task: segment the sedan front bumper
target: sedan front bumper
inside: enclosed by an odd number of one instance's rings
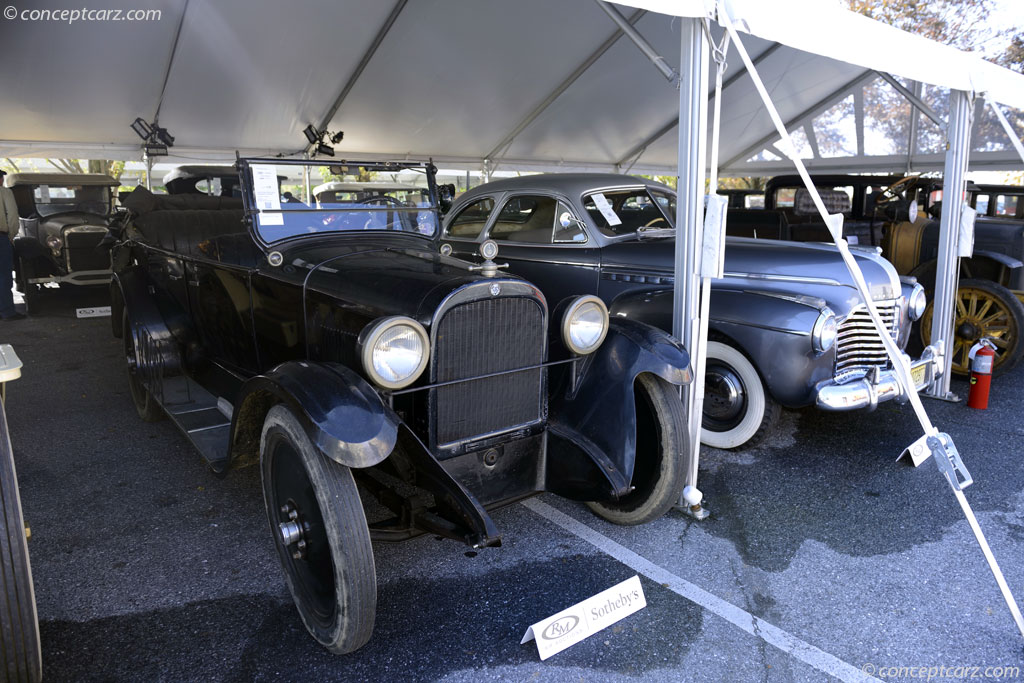
[[[846,411],[864,408],[874,409],[879,403],[894,399],[903,402],[908,399],[901,386],[893,369],[881,371],[876,368],[871,370],[864,375],[843,381],[834,378],[819,383],[816,388],[816,404],[818,408],[828,411]],[[941,349],[931,345],[926,347],[919,360],[911,362],[911,375],[915,382],[915,391],[919,391],[940,376],[943,370],[943,358]]]

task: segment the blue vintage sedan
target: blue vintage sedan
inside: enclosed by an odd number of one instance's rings
[[[717,448],[732,448],[755,444],[768,434],[783,408],[818,407],[832,412],[875,407],[880,401],[907,399],[853,282],[834,245],[728,238],[723,279],[713,281],[702,441]],[[488,182],[461,195],[446,214],[443,239],[457,257],[475,258],[479,243],[489,238],[500,245],[499,261],[540,287],[552,306],[571,295],[596,294],[606,303],[612,316],[633,318],[670,331],[672,319],[675,195],[667,186],[637,177],[609,174],[543,174]],[[912,322],[920,317],[925,305],[924,290],[911,278],[901,278],[876,248],[853,248],[879,311],[900,348],[906,347]],[[938,351],[929,346],[912,366],[917,391],[942,371]]]

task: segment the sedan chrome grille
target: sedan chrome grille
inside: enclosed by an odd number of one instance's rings
[[[836,374],[859,368],[865,368],[873,366],[887,366],[889,362],[885,348],[863,303],[854,308],[838,328],[837,343]],[[875,301],[882,320],[891,336],[896,328],[898,317],[897,300]]]

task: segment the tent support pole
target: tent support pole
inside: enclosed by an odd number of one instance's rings
[[[999,105],[993,99],[986,98],[990,107],[993,111],[1022,161],[1024,163],[1024,145],[1006,118]]]
[[[970,138],[972,103],[968,94],[962,91],[951,90],[949,97],[949,124],[947,128],[947,149],[945,157],[943,188],[943,208],[940,223],[940,231],[931,336],[932,343],[941,342],[944,346],[944,372],[927,388],[927,394],[933,397],[946,399],[951,397],[949,390],[952,358],[954,351],[953,320],[959,268],[958,251],[960,218],[963,205],[963,195],[966,185],[965,177],[970,147]]]
[[[913,168],[913,159],[916,148],[917,141],[919,112],[916,108],[912,106],[908,134],[908,142],[906,164],[906,174],[912,173]],[[920,82],[913,82],[913,95],[919,99],[922,91],[922,86]]]
[[[304,194],[304,203],[308,206],[312,206],[311,199],[311,188],[309,168],[309,165],[303,165],[303,172]],[[304,156],[307,160],[311,157],[307,152]]]
[[[673,335],[682,341],[690,356],[692,365],[707,349],[699,347],[699,270],[696,261],[699,256],[703,224],[703,207],[707,126],[709,50],[700,19],[681,19],[681,33],[679,105],[678,167],[673,314]],[[696,384],[692,383],[683,388],[682,393],[689,432],[690,449],[686,485],[696,490],[698,469],[701,420],[695,400]],[[693,506],[680,500],[680,509],[699,519],[706,517],[708,512],[698,504]]]
[[[920,84],[915,84],[913,91],[907,88],[894,77],[886,72],[877,72],[880,77],[888,83],[917,109],[924,114],[936,124],[941,130],[946,130],[947,123],[928,105],[920,98]]]
[[[148,154],[144,152],[143,158],[146,168],[146,189],[152,191],[152,174],[153,162],[152,158]]]

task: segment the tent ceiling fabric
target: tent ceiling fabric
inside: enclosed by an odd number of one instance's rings
[[[142,0],[137,9],[159,9],[158,21],[120,22],[0,21],[0,40],[8,57],[0,74],[0,156],[67,156],[140,158],[139,141],[128,126],[135,117],[158,121],[177,138],[169,160],[231,160],[236,149],[245,154],[297,154],[304,148],[303,127],[321,123],[396,6],[402,9],[327,127],[345,132],[338,157],[432,158],[450,167],[479,168],[486,157],[493,167],[525,170],[590,169],[675,173],[678,99],[675,89],[616,27],[593,0],[418,0],[414,2],[313,0],[256,6],[248,0]],[[843,95],[842,86],[873,76],[872,68],[939,86],[985,88],[1003,103],[1024,108],[1024,76],[819,2],[792,0],[783,3],[731,0],[727,9],[745,32],[744,40],[786,122],[792,122]],[[732,173],[788,168],[788,160],[745,162],[771,141],[772,126],[739,62],[733,58],[723,95],[721,159]],[[702,0],[623,0],[619,9],[673,67],[679,62],[679,22],[674,16],[704,16]],[[905,154],[876,157],[811,159],[809,167],[867,169],[875,159],[887,169],[906,167]],[[1021,166],[1010,150],[979,154],[975,161],[1008,168]],[[81,7],[77,0],[49,0],[47,10]],[[917,168],[941,158],[921,154]]]

